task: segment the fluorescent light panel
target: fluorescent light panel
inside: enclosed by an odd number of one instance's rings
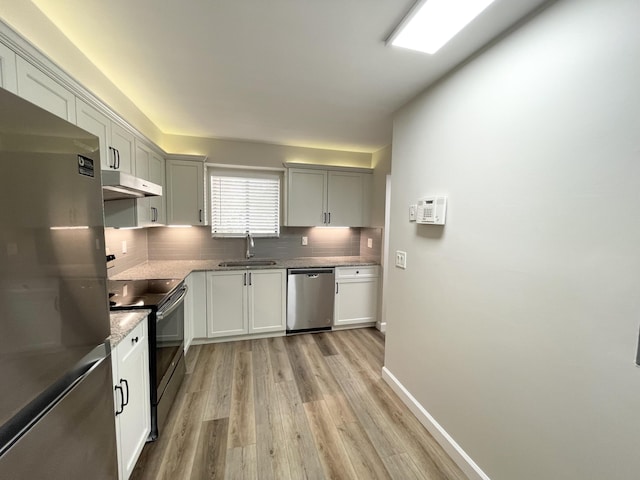
[[[392,45],[432,54],[436,52],[484,10],[495,0],[426,0],[409,14],[389,40]]]

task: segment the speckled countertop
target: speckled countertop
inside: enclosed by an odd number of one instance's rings
[[[138,265],[111,277],[110,280],[128,280],[174,278],[184,279],[193,271],[211,271],[242,270],[250,267],[220,267],[219,264],[225,261],[235,261],[239,259],[218,259],[214,260],[183,260],[149,261]],[[376,265],[380,264],[364,257],[353,256],[349,257],[305,257],[287,260],[275,260],[275,265],[267,266],[251,266],[250,269],[269,269],[323,267],[358,266]]]
[[[140,309],[136,310],[110,312],[111,332],[109,339],[112,349],[116,347],[140,322],[146,319],[151,312],[151,310],[145,309]]]

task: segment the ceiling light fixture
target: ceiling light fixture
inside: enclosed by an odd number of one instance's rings
[[[432,54],[436,52],[491,4],[495,0],[421,0],[416,4],[391,35],[386,44],[410,49]]]

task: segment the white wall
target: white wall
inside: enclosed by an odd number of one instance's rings
[[[209,163],[233,164],[279,168],[283,167],[283,162],[293,162],[370,168],[372,155],[367,153],[331,150],[271,144],[261,142],[173,135],[165,134],[161,146],[165,151],[173,153],[206,155]]]
[[[640,320],[640,12],[639,0],[560,0],[396,114],[394,125],[390,252],[400,249],[408,251],[408,269],[390,271],[385,365],[493,480],[588,479],[627,480],[640,477],[640,369],[634,365]],[[433,193],[449,195],[447,226],[417,226],[407,221],[406,207],[420,196]]]

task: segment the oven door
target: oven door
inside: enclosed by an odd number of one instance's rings
[[[156,380],[157,402],[159,403],[184,350],[184,304],[187,288],[186,284],[181,284],[171,295],[168,300],[161,305],[156,312],[155,339],[156,369]]]

